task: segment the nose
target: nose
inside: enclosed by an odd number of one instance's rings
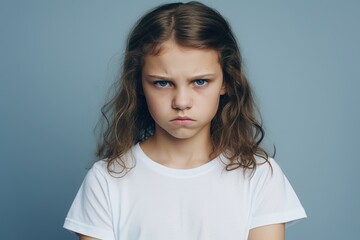
[[[188,91],[187,89],[178,89],[175,93],[172,102],[172,108],[178,110],[184,110],[189,109],[191,108],[193,103],[192,100],[191,95]]]

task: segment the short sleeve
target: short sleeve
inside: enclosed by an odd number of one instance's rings
[[[104,240],[114,240],[114,235],[112,225],[112,219],[111,215],[108,188],[108,183],[103,173],[97,168],[95,164],[89,171],[86,176],[72,204],[64,223],[64,228],[77,233]]]
[[[252,219],[250,228],[254,228],[267,225],[281,223],[286,223],[286,226],[295,221],[306,217],[305,211],[296,194],[285,175],[283,173],[278,164],[272,159],[270,159],[271,168],[267,163],[260,165],[253,177],[252,182],[254,189],[254,193],[252,205]]]

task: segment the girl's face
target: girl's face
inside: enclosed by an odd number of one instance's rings
[[[155,137],[164,136],[179,139],[190,139],[198,136],[206,139],[210,139],[210,124],[216,113],[218,108],[220,96],[226,93],[225,88],[222,71],[218,58],[218,53],[214,50],[189,48],[179,46],[173,41],[169,40],[160,45],[161,49],[160,54],[154,55],[150,54],[146,56],[144,65],[142,71],[142,84],[149,111],[155,122]]]

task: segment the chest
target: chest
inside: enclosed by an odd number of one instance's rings
[[[120,239],[186,239],[191,240],[210,239],[246,239],[248,230],[251,207],[251,198],[248,193],[248,186],[243,180],[226,175],[218,174],[212,174],[202,177],[184,179],[153,175],[147,176],[146,174],[140,178],[134,178],[127,182],[113,188],[111,196],[111,205],[114,213],[113,224]]]

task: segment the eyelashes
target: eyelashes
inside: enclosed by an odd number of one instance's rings
[[[173,83],[169,81],[165,80],[160,80],[158,81],[153,81],[154,86],[160,88],[168,88],[173,86]],[[209,82],[208,80],[204,79],[197,79],[192,81],[192,84],[197,87],[201,87],[206,86]]]
[[[154,81],[153,83],[156,87],[163,88],[170,87],[170,84],[172,84],[168,81],[162,80],[160,81]]]
[[[208,84],[208,80],[202,79],[197,79],[199,80],[194,80],[193,83],[197,86],[204,86]]]

